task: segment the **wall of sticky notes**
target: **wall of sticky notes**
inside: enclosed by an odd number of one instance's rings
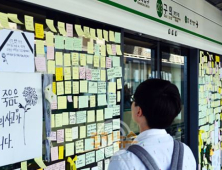
[[[199,66],[199,139],[199,145],[198,149],[199,155],[199,169],[204,170],[217,169],[221,169],[220,164],[220,158],[221,150],[220,152],[221,144],[221,103],[221,98],[222,90],[221,92],[222,84],[221,80],[222,78],[222,72],[221,61],[220,56],[204,51],[200,51]]]
[[[0,168],[6,170],[20,168],[23,170],[37,169],[41,168],[45,170],[64,170],[75,165],[77,169],[86,169],[97,168],[101,170],[108,170],[109,161],[112,155],[120,149],[120,117],[122,97],[122,65],[123,61],[121,47],[121,29],[62,13],[48,10],[36,12],[36,7],[29,6],[29,11],[22,6],[17,5],[22,9],[19,15],[12,10],[2,16],[6,22],[0,26],[11,30],[11,23],[16,24],[16,29],[26,32],[34,33],[35,37],[34,45],[34,65],[36,73],[49,74],[53,75],[53,81],[50,88],[53,93],[55,98],[50,102],[50,113],[46,112],[43,114],[50,114],[50,121],[43,116],[44,131],[43,140],[43,156],[32,160],[24,160],[24,162],[6,166]]]

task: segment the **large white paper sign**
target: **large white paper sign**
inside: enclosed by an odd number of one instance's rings
[[[4,30],[0,30],[0,71],[7,72],[34,72],[34,34],[32,33],[27,33],[19,31],[14,31],[3,29]]]
[[[0,167],[6,165],[31,159],[42,156],[42,103],[42,89],[41,74],[33,73],[0,73]]]

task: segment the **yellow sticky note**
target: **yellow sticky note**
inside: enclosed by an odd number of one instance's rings
[[[93,55],[87,55],[87,64],[93,64]]]
[[[214,62],[210,62],[212,63],[212,68],[214,68]]]
[[[40,168],[46,168],[46,166],[43,161],[42,158],[43,157],[38,157],[40,158],[34,158],[35,162],[37,163]]]
[[[80,54],[80,64],[81,66],[85,66],[86,64],[86,54]]]
[[[79,53],[72,53],[72,65],[79,65]]]
[[[220,62],[220,57],[218,56],[216,56],[216,62]]]
[[[81,27],[81,25],[75,25],[75,29],[78,36],[84,36],[84,33]]]
[[[44,47],[44,41],[40,40],[36,40],[36,54],[39,55],[37,54],[44,55],[45,54]]]
[[[89,27],[84,26],[84,34],[86,38],[90,38],[91,36],[90,35],[90,31]]]
[[[43,39],[44,37],[44,31],[43,24],[35,23],[35,37],[38,38]]]
[[[64,83],[62,82],[58,82],[56,83],[57,85],[57,95],[63,95],[64,93]]]
[[[119,89],[117,90],[122,89],[122,79],[120,78],[118,79],[117,80],[117,89]]]
[[[100,70],[101,81],[106,81],[106,70]]]
[[[21,170],[27,170],[27,161],[23,161],[25,162],[21,162]]]
[[[7,13],[9,14],[7,14],[9,19],[13,22],[19,24],[23,24],[18,18],[17,14]]]
[[[57,99],[58,103],[58,109],[67,109],[67,97],[65,96],[58,96],[58,101]]]
[[[95,95],[91,95],[93,96],[90,96],[90,107],[95,107],[96,105],[96,100]]]
[[[79,94],[79,82],[77,81],[73,81],[73,94]]]
[[[73,99],[73,106],[74,108],[78,108],[78,96],[74,96]]]
[[[101,29],[97,29],[97,35],[100,40],[104,39],[103,38],[102,34],[102,30]]]
[[[108,92],[111,93],[116,93],[116,82],[109,82],[108,85]]]
[[[25,24],[26,30],[30,31],[34,31],[34,24],[33,17],[31,16],[25,15]]]
[[[99,67],[99,56],[94,56],[94,67]]]
[[[63,79],[63,68],[61,67],[57,67],[56,70],[56,81],[62,81]]]
[[[65,67],[64,70],[64,79],[67,80],[71,80],[71,67]]]
[[[120,102],[121,100],[121,95],[120,91],[117,91],[117,102]]]
[[[87,93],[88,91],[88,81],[86,80],[81,80],[80,83],[80,93]]]
[[[122,55],[121,46],[120,45],[116,45],[116,49],[117,55]]]
[[[109,44],[106,45],[107,49],[107,53],[110,55],[113,55],[112,50],[112,46]]]
[[[5,28],[9,28],[8,18],[7,14],[0,12],[0,21],[1,25]]]
[[[106,57],[101,57],[101,68],[105,68],[106,66]]]
[[[71,81],[65,81],[65,94],[71,94],[72,93],[71,90],[71,85],[72,87]]]
[[[64,36],[66,36],[65,23],[63,22],[59,22],[58,20],[58,29],[61,35],[62,34]]]
[[[87,53],[89,54],[93,54],[94,53],[94,49],[93,42],[88,42],[87,45]]]
[[[105,41],[109,42],[107,41],[109,41],[108,36],[108,31],[104,30],[103,29],[103,34]]]
[[[56,33],[57,31],[54,26],[54,21],[49,19],[46,19],[46,23],[49,28],[51,31]]]
[[[115,36],[114,31],[109,31],[109,39],[111,42],[115,42]]]
[[[55,74],[55,61],[51,60],[48,60],[47,62],[48,74]]]
[[[52,90],[55,95],[56,93],[56,82],[53,82],[52,85]]]
[[[74,80],[78,80],[79,78],[79,67],[73,67],[73,78]]]
[[[101,56],[106,56],[106,45],[101,45]]]
[[[64,56],[64,66],[71,66],[71,58],[70,53],[65,53]]]
[[[91,28],[90,27],[90,32],[91,38],[96,39],[96,33],[95,29]]]
[[[64,158],[64,146],[59,146],[59,160],[65,159]]]
[[[54,34],[51,32],[46,32],[46,44],[49,46],[53,46],[54,44]]]
[[[56,56],[55,54],[56,58],[56,65],[63,66],[63,53],[61,52],[56,52]]]

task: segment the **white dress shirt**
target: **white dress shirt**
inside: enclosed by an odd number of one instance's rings
[[[134,141],[136,141],[138,145],[144,147],[147,152],[152,156],[160,170],[170,170],[171,161],[173,153],[174,143],[173,138],[168,134],[167,134],[165,130],[151,129],[140,133]],[[137,156],[130,152],[126,150],[121,150],[117,152],[116,152],[112,158],[111,158],[108,170],[146,170],[145,166],[143,164],[138,158]],[[194,158],[193,154],[188,146],[184,144],[184,151],[183,170],[196,170],[196,162]]]

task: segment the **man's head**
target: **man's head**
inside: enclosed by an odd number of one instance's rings
[[[150,129],[164,129],[171,125],[175,117],[180,113],[181,109],[181,101],[179,92],[177,87],[173,84],[168,81],[157,79],[150,79],[145,81],[138,86],[134,95],[134,101],[132,104],[132,117],[136,123],[143,126],[143,125],[147,124]]]

